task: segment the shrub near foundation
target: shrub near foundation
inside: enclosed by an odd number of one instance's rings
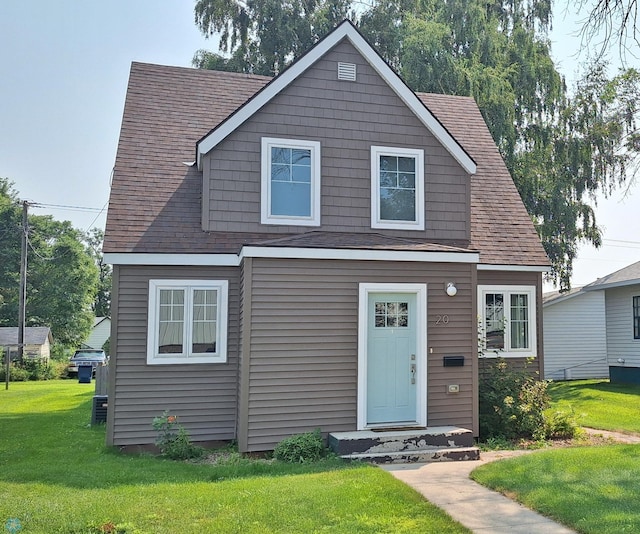
[[[165,410],[162,415],[153,419],[152,426],[158,432],[158,436],[155,442],[164,457],[175,460],[185,460],[199,458],[204,455],[204,449],[193,444],[188,433],[184,427],[178,423],[178,417]]]
[[[294,435],[283,440],[277,444],[273,452],[275,460],[291,463],[308,463],[317,461],[327,454],[327,449],[324,445],[320,429],[316,429],[315,431]]]
[[[531,375],[526,369],[518,370],[511,368],[503,358],[498,358],[480,379],[479,396],[480,436],[483,441],[492,438],[518,439],[522,438],[540,441],[556,437],[568,438],[575,437],[579,430],[573,414],[550,410],[551,399],[548,393],[549,381],[541,380]]]

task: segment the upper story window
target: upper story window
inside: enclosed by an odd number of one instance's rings
[[[525,357],[536,356],[535,286],[478,286],[478,304],[479,308],[481,349],[485,356]]]
[[[279,224],[309,226],[320,226],[320,142],[271,138],[262,138],[261,203],[261,223],[266,224]]]
[[[409,149],[372,146],[371,151],[372,217],[371,228],[424,230],[424,152],[420,149]]]
[[[640,296],[633,296],[633,329],[634,339],[639,340],[640,338]]]
[[[149,280],[149,289],[147,364],[225,363],[227,359],[228,287],[228,280]]]

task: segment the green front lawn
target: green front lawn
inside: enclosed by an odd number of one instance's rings
[[[609,445],[594,447],[580,447],[548,450],[513,459],[491,463],[474,470],[471,477],[480,483],[507,495],[579,532],[604,534],[635,533],[640,531],[640,445]],[[613,385],[601,380],[553,383],[550,388],[554,407],[565,410],[569,405],[580,418],[580,425],[632,433],[640,433],[640,387]]]
[[[550,384],[549,391],[553,400],[554,408],[567,411],[573,411],[577,418],[580,425],[599,429],[632,433],[640,433],[640,386],[636,385],[610,384],[608,380],[581,380],[577,381],[555,382]]]
[[[23,533],[83,533],[107,531],[109,523],[126,525],[126,533],[178,533],[236,532],[240,533],[301,532],[432,532],[469,532],[414,491],[380,469],[367,466],[346,466],[335,460],[307,466],[249,461],[234,456],[222,466],[169,461],[147,456],[125,456],[104,447],[104,427],[89,427],[93,386],[72,381],[39,382],[12,383],[8,391],[0,390],[0,532],[8,520],[19,520]]]

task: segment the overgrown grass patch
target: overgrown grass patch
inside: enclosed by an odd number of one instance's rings
[[[292,532],[403,532],[412,533],[469,532],[414,491],[378,468],[354,464],[350,466],[335,459],[314,463],[289,465],[279,462],[256,462],[236,455],[218,464],[170,461],[146,455],[128,456],[104,447],[104,427],[90,427],[93,386],[72,381],[11,383],[9,391],[0,391],[0,527],[9,519],[19,519],[23,533],[77,533],[98,532],[101,525],[127,525],[126,534],[233,532],[251,533]]]
[[[634,433],[640,433],[640,385],[612,384],[607,380],[581,380],[577,381],[555,382],[550,384],[548,391],[552,398],[553,404],[555,409],[574,412],[580,425],[604,430]]]

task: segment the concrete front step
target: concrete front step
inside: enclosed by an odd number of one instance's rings
[[[383,453],[370,453],[343,455],[340,457],[350,460],[356,460],[380,464],[388,464],[421,463],[449,461],[471,461],[480,459],[480,450],[476,447],[451,447],[453,448],[429,449],[391,452]]]
[[[329,434],[329,447],[342,458],[355,460],[368,461],[374,463],[410,463],[444,461],[479,460],[479,449],[474,446],[474,439],[471,431],[463,428],[448,426],[405,430],[396,429],[384,430],[372,430],[349,432],[338,432]]]

